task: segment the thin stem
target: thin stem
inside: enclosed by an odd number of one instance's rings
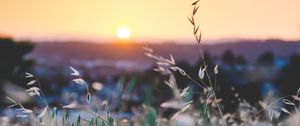
[[[225,126],[227,126],[227,124],[225,120],[222,112],[220,107],[218,103],[216,102],[217,107],[221,117],[223,121]],[[215,95],[215,99],[218,99],[216,97]]]
[[[205,73],[208,79],[210,85],[213,89],[213,85],[211,79],[207,70],[205,70]],[[206,64],[203,52],[202,51],[201,55],[204,66],[207,66],[207,64]]]
[[[39,81],[35,76],[34,78],[36,81],[38,85],[41,90],[41,96],[40,97],[45,104],[48,105],[48,103],[46,99],[45,100],[45,96],[42,90],[42,89],[41,85]]]
[[[265,110],[267,108],[268,108],[276,103],[282,99],[289,97],[291,96],[285,96],[283,97],[282,97],[278,99],[271,103],[272,104],[267,105],[267,107],[262,109],[257,112],[252,116],[251,115],[250,119],[254,117]]]
[[[89,93],[89,88],[87,84],[88,83],[84,83],[86,90],[89,95],[90,91]]]
[[[206,93],[196,92],[188,92],[186,93],[190,93],[197,94],[206,95]]]
[[[208,89],[213,92],[215,101],[217,98],[216,93],[215,93],[213,85],[208,72],[209,71],[205,70],[205,73],[208,79],[209,83],[212,88],[213,89]],[[223,116],[223,113],[220,107],[219,103],[216,102],[216,104],[218,108],[220,115],[223,121],[225,126],[227,126],[226,122]],[[204,55],[200,47],[201,46],[198,46],[200,50],[201,55],[204,66],[206,66],[206,64],[205,60]],[[216,87],[216,75],[215,77],[215,89]]]
[[[205,89],[206,87],[207,89],[207,85],[205,85],[205,83],[202,82],[204,81],[200,81],[204,84],[204,85],[204,86],[199,83],[192,78],[187,74],[184,76],[186,76],[192,81],[199,86]]]

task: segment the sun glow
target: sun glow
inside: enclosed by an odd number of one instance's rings
[[[121,27],[117,29],[117,37],[120,38],[129,38],[131,34],[131,32],[129,28],[127,27]]]

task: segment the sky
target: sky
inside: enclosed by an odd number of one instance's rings
[[[127,27],[132,31],[131,39],[142,40],[166,40],[173,41],[193,39],[192,27],[186,18],[191,15],[192,9],[191,3],[195,0],[0,0],[0,33],[11,35],[16,38],[41,39],[55,39],[72,37],[87,38],[96,38],[108,40],[116,38],[116,30],[120,27]],[[199,10],[196,16],[197,21],[203,34],[203,39],[209,39],[213,40],[224,39],[262,39],[275,38],[291,40],[295,40],[300,39],[300,0],[201,0]]]

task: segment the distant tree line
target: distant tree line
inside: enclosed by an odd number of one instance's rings
[[[280,59],[280,58],[274,56],[272,52],[268,51],[260,55],[255,63],[249,64],[243,56],[237,56],[227,49],[220,57],[211,57],[208,53],[204,53],[204,61],[203,61],[201,56],[195,64],[190,64],[187,62],[183,61],[179,63],[182,68],[194,78],[198,78],[196,73],[197,73],[201,65],[203,66],[204,62],[208,67],[209,74],[212,80],[214,79],[213,69],[216,63],[218,63],[220,72],[216,78],[218,87],[217,90],[218,95],[222,98],[227,111],[235,111],[237,103],[240,103],[237,101],[240,97],[240,100],[245,99],[252,103],[256,103],[264,97],[262,91],[266,83],[271,84],[276,90],[275,92],[277,96],[281,96],[290,95],[296,92],[300,85],[300,54],[294,54],[287,58]],[[178,84],[181,84],[182,89],[187,83],[191,83],[188,79],[181,76],[180,73],[176,73]],[[197,90],[201,90],[201,88],[195,85],[191,85]],[[284,62],[283,64],[277,63],[277,61]],[[239,96],[238,98],[234,95],[238,94]],[[207,77],[204,81],[208,82]],[[196,95],[195,98],[199,97],[199,95]]]
[[[16,41],[11,38],[7,37],[0,37],[0,93],[0,98],[2,99],[5,97],[3,93],[3,84],[6,83],[11,83],[20,84],[20,85],[24,83],[22,78],[24,78],[24,72],[31,68],[34,62],[31,60],[27,60],[23,57],[27,54],[33,50],[34,46],[31,42],[25,41]],[[4,100],[0,100],[1,102]]]

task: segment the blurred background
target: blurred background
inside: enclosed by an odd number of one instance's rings
[[[203,41],[200,48],[193,39],[192,28],[187,19],[192,13],[191,1],[154,0],[150,1],[132,0],[117,1],[103,0],[82,1],[54,0],[29,0],[25,1],[13,0],[8,1],[0,0],[0,95],[2,99],[8,96],[18,99],[29,105],[38,105],[40,101],[24,96],[27,81],[24,76],[26,72],[34,74],[41,84],[42,89],[50,105],[55,106],[69,103],[74,100],[81,100],[80,96],[85,92],[84,88],[78,86],[72,82],[69,66],[78,69],[96,97],[103,100],[108,100],[112,105],[112,111],[123,113],[129,117],[134,107],[147,103],[157,108],[165,101],[172,98],[172,92],[164,82],[168,78],[152,70],[157,67],[154,61],[145,56],[142,47],[146,45],[152,48],[158,54],[167,58],[171,53],[178,65],[194,78],[198,78],[198,70],[203,63],[200,52],[204,52],[205,60],[209,65],[208,70],[213,71],[214,64],[218,64],[220,73],[217,78],[218,94],[222,100],[225,112],[235,111],[238,103],[244,99],[254,104],[259,100],[271,94],[279,96],[283,96],[296,92],[299,87],[300,79],[300,15],[300,1],[296,0],[283,1],[263,0],[248,0],[244,1],[236,0],[204,0],[200,2],[200,7],[196,18],[202,32]],[[179,88],[190,86],[193,91],[201,91],[202,89],[186,78],[175,72]],[[8,103],[0,99],[2,112],[6,107]],[[194,94],[189,98],[198,101],[199,95]],[[121,89],[124,94],[120,97],[116,95]]]

